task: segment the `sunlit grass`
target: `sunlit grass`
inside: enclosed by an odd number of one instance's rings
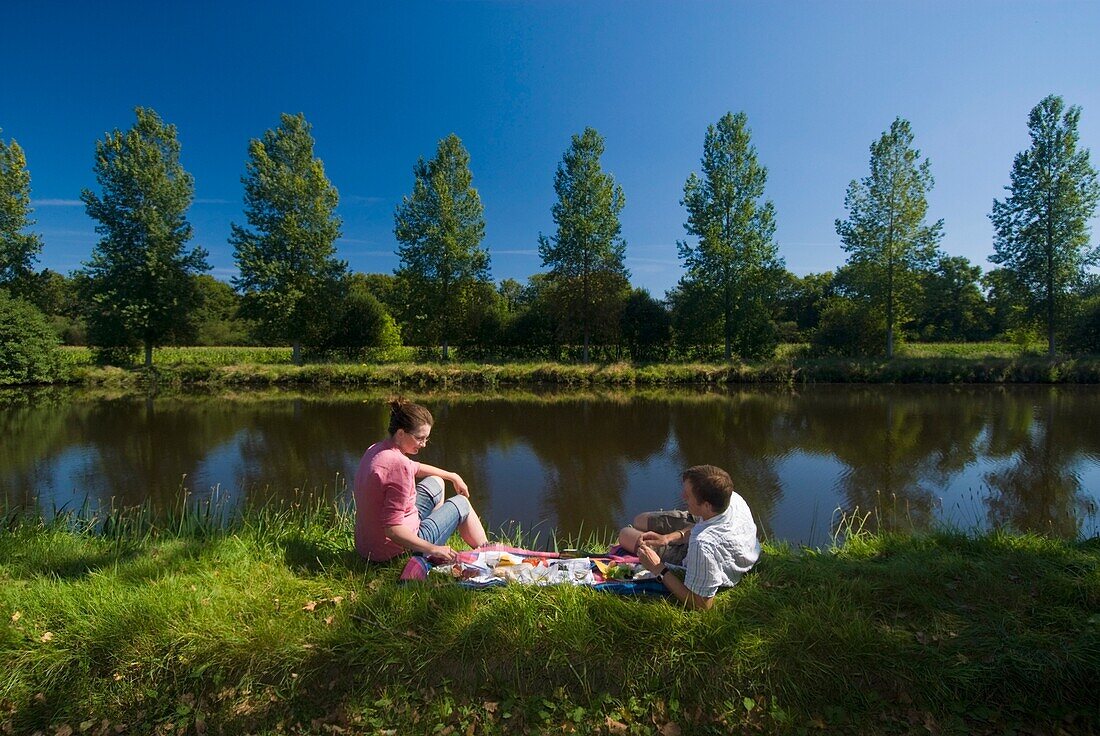
[[[519,587],[473,592],[442,582],[401,586],[395,582],[404,560],[368,566],[351,551],[351,515],[343,506],[309,496],[229,519],[199,509],[155,519],[147,511],[60,515],[50,521],[11,515],[0,533],[0,721],[14,732],[126,725],[133,731],[199,730],[317,732],[323,723],[370,732],[424,733],[436,727],[487,733],[560,731],[650,733],[673,721],[684,733],[828,727],[831,731],[905,733],[932,723],[943,732],[999,733],[1024,726],[1081,730],[1096,726],[1095,686],[1100,669],[1100,545],[997,532],[976,537],[952,533],[911,536],[868,533],[853,517],[825,550],[768,545],[759,567],[705,613],[689,613],[666,601],[641,601],[583,589]],[[509,542],[547,546],[604,546],[609,540],[593,532],[567,540],[512,529]]]

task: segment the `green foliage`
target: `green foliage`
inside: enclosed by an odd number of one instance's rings
[[[243,295],[242,316],[256,320],[259,335],[264,341],[292,343],[295,363],[300,362],[300,345],[317,345],[323,338],[323,328],[319,333],[318,326],[328,324],[327,317],[334,312],[339,285],[346,272],[346,263],[335,258],[335,241],[339,237],[341,220],[335,213],[339,195],[326,176],[322,161],[314,156],[314,141],[309,124],[303,115],[281,114],[279,126],[250,141],[246,172],[242,179],[245,189],[245,215],[249,228],[233,224],[230,238],[240,275],[232,283]]]
[[[1003,201],[995,200],[990,217],[995,229],[994,252],[990,260],[1003,266],[1022,287],[1020,295],[1032,314],[1041,313],[1046,324],[1049,356],[1054,357],[1057,326],[1067,315],[1066,295],[1070,288],[1080,283],[1084,276],[1084,266],[1095,262],[1100,252],[1090,246],[1088,221],[1093,215],[1100,200],[1100,183],[1090,162],[1088,149],[1078,150],[1080,107],[1072,106],[1066,109],[1061,96],[1049,95],[1030,111],[1028,123],[1032,146],[1015,157],[1007,189],[1009,196]]]
[[[881,353],[882,335],[886,332],[886,321],[882,314],[871,309],[865,304],[839,296],[834,296],[826,301],[821,313],[819,323],[811,338],[811,352],[816,355],[871,356]]]
[[[772,356],[778,341],[778,331],[771,317],[771,307],[777,298],[784,269],[774,238],[776,210],[770,201],[763,201],[768,169],[759,164],[745,113],[727,113],[717,124],[708,126],[702,160],[703,178],[692,173],[685,184],[683,204],[687,210],[688,219],[684,226],[688,234],[699,238],[696,246],[684,241],[678,243],[679,253],[687,272],[681,283],[682,287],[692,283],[691,292],[710,307],[697,313],[708,322],[717,322],[725,343],[725,358],[730,360],[734,353],[747,360]]]
[[[218,346],[247,345],[251,344],[250,332],[251,324],[240,316],[241,300],[230,285],[207,274],[196,276],[196,288],[200,296],[200,302],[194,313],[193,319],[194,329],[194,344],[198,346]]]
[[[81,196],[101,238],[84,268],[81,289],[87,313],[90,340],[100,347],[126,349],[143,343],[146,367],[152,365],[152,349],[186,324],[198,299],[193,275],[208,269],[205,250],[196,247],[188,252],[185,247],[193,232],[185,216],[193,197],[193,179],[179,163],[180,149],[175,126],[164,124],[154,110],[137,107],[135,125],[125,133],[117,130],[96,143],[95,173],[102,195],[84,189]]]
[[[42,247],[40,235],[24,232],[36,222],[29,217],[33,211],[30,205],[30,176],[23,150],[14,139],[7,143],[0,139],[0,286],[19,296],[27,296],[29,286],[34,276],[33,265]]]
[[[895,331],[910,315],[918,294],[918,274],[932,258],[942,233],[943,220],[926,226],[927,195],[934,183],[928,159],[919,163],[920,151],[912,147],[914,137],[908,121],[897,117],[890,127],[870,148],[870,175],[859,181],[851,180],[845,198],[848,220],[836,220],[835,227],[849,256],[846,267],[852,272],[858,295],[867,301],[868,308],[882,312],[885,318],[886,357],[893,357]]]
[[[461,336],[462,325],[467,322],[480,285],[489,282],[490,256],[481,246],[485,230],[482,205],[478,192],[472,185],[469,155],[459,138],[453,133],[438,142],[436,155],[430,162],[420,158],[414,168],[413,194],[405,196],[395,212],[395,227],[400,265],[397,276],[406,307],[402,316],[408,339],[441,345],[446,360],[450,342]]]
[[[1100,354],[1100,296],[1093,296],[1083,301],[1070,320],[1066,331],[1065,342],[1067,349],[1075,353]]]
[[[986,302],[980,288],[981,268],[972,264],[964,257],[952,257],[940,254],[931,269],[921,274],[921,297],[915,310],[916,316],[915,325],[922,339],[946,341],[972,341],[989,337],[989,314]]]
[[[396,323],[383,304],[374,296],[369,287],[369,282],[365,275],[356,273],[350,276],[345,282],[345,295],[338,307],[332,332],[327,336],[322,347],[346,351],[350,356],[366,348],[376,348],[387,349],[401,346],[400,332]]]
[[[548,267],[548,294],[558,321],[559,334],[568,339],[580,334],[584,347],[583,361],[587,363],[590,357],[589,346],[593,339],[613,337],[608,331],[616,328],[629,290],[628,273],[623,262],[626,244],[621,235],[619,216],[625,204],[625,197],[621,188],[610,174],[603,171],[600,159],[604,152],[604,140],[596,130],[588,127],[580,135],[574,135],[556,170],[554,185],[557,200],[550,210],[558,230],[551,236],[539,235],[539,253],[544,267]]]
[[[827,299],[834,295],[833,273],[808,274],[803,278],[786,271],[779,293],[779,317],[782,322],[793,323],[796,333],[790,337],[797,339],[806,339],[818,325],[821,313]]]
[[[60,362],[57,349],[58,340],[47,318],[30,303],[10,296],[6,290],[0,288],[0,385],[50,382],[57,378]]]
[[[628,298],[621,321],[621,330],[624,342],[632,359],[636,361],[648,361],[657,360],[668,353],[671,339],[671,317],[662,303],[653,298],[646,289],[635,289]]]

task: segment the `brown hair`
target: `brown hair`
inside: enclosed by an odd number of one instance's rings
[[[727,509],[734,489],[732,479],[726,471],[713,465],[697,465],[683,471],[682,480],[690,482],[697,501],[709,503],[716,513],[722,513]]]
[[[389,434],[393,435],[399,428],[408,433],[424,425],[432,426],[434,420],[428,409],[422,406],[397,397],[388,402],[390,409]]]

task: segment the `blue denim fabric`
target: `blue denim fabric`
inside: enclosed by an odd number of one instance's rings
[[[458,527],[460,523],[466,519],[470,511],[469,501],[464,496],[454,496],[439,505],[444,496],[444,483],[439,477],[429,476],[416,484],[416,507],[421,520],[417,534],[419,538],[436,545],[445,544]]]

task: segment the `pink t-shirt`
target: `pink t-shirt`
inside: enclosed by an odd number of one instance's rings
[[[357,552],[368,560],[383,561],[402,553],[405,549],[391,540],[385,533],[385,527],[401,525],[416,534],[420,521],[415,505],[416,491],[416,474],[420,467],[418,463],[410,459],[396,447],[393,439],[389,438],[371,445],[362,458],[354,479],[354,494],[356,511],[355,526],[355,543]]]

